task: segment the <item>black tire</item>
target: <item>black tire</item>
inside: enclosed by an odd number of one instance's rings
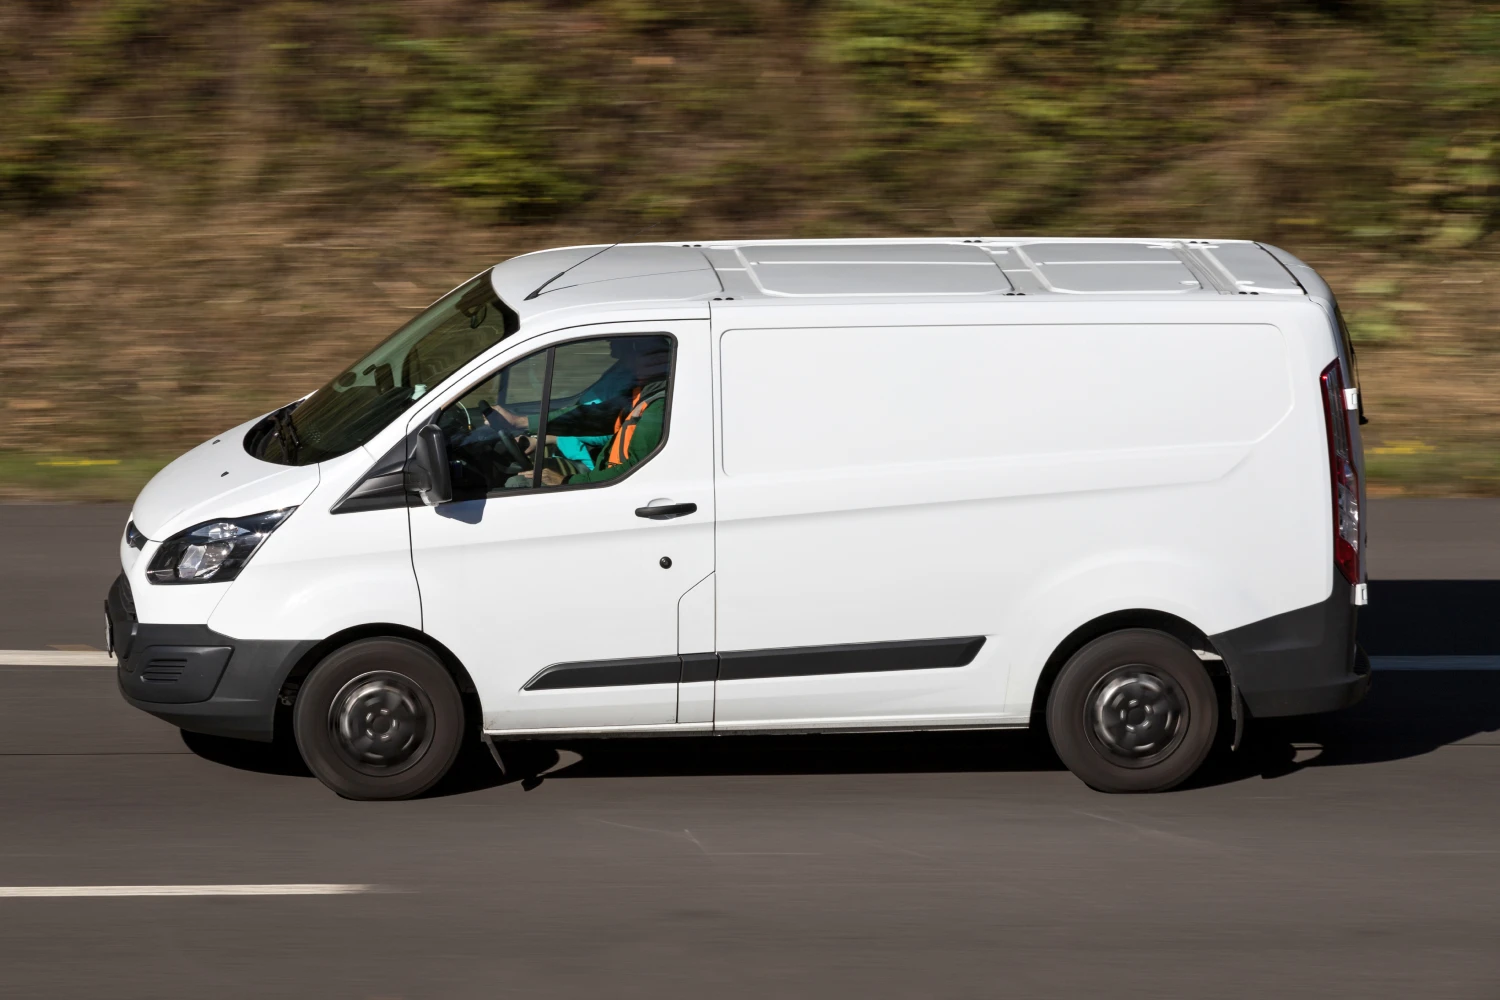
[[[426,792],[448,772],[463,745],[464,708],[457,686],[432,651],[416,643],[398,638],[371,638],[342,647],[323,659],[300,687],[293,711],[293,730],[300,753],[311,772],[336,793],[353,800],[408,799]]]
[[[1131,628],[1093,640],[1071,657],[1057,677],[1047,702],[1047,724],[1053,747],[1065,765],[1090,787],[1103,792],[1151,792],[1168,790],[1188,779],[1204,762],[1214,745],[1219,721],[1219,701],[1211,679],[1193,650],[1165,632]]]

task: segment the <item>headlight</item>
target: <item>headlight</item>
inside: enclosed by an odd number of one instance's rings
[[[273,530],[297,508],[290,507],[246,517],[208,521],[194,526],[165,540],[148,565],[147,574],[152,583],[226,582],[235,578]]]

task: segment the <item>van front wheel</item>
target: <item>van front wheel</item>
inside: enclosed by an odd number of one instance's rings
[[[464,708],[456,685],[436,657],[425,647],[403,639],[377,638],[358,641],[335,651],[318,664],[299,689],[293,713],[293,727],[298,747],[307,766],[324,784],[346,798],[366,800],[411,798],[428,790],[445,775],[458,755],[462,740]]]
[[[1047,724],[1052,743],[1063,763],[1090,787],[1107,792],[1147,792],[1168,790],[1189,778],[1209,756],[1218,727],[1219,707],[1214,685],[1194,652],[1174,637],[1154,630],[1135,629],[1118,632],[1094,640],[1072,656],[1060,673],[1047,701]]]

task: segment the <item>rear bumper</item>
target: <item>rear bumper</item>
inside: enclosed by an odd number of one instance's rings
[[[264,741],[273,739],[276,709],[281,687],[297,662],[316,645],[316,641],[242,640],[220,634],[204,625],[156,624],[136,622],[127,581],[122,575],[111,588],[105,605],[117,658],[117,678],[122,695],[129,704],[188,731]]]
[[[1304,715],[1333,711],[1353,705],[1364,697],[1371,685],[1369,660],[1355,643],[1356,610],[1348,588],[1339,583],[1337,574],[1331,595],[1322,602],[1208,637],[1223,658],[1233,681],[1253,717],[1270,717]]]

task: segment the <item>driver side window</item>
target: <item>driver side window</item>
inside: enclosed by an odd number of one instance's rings
[[[514,362],[477,385],[442,411],[437,421],[446,434],[454,500],[475,499],[506,490],[532,488],[526,451],[528,426],[534,425],[541,410],[549,351],[543,351]]]
[[[568,342],[519,359],[477,384],[438,414],[438,424],[446,433],[454,500],[469,500],[525,489],[556,489],[604,483],[620,477],[650,458],[666,438],[674,341],[667,335],[637,335]]]

